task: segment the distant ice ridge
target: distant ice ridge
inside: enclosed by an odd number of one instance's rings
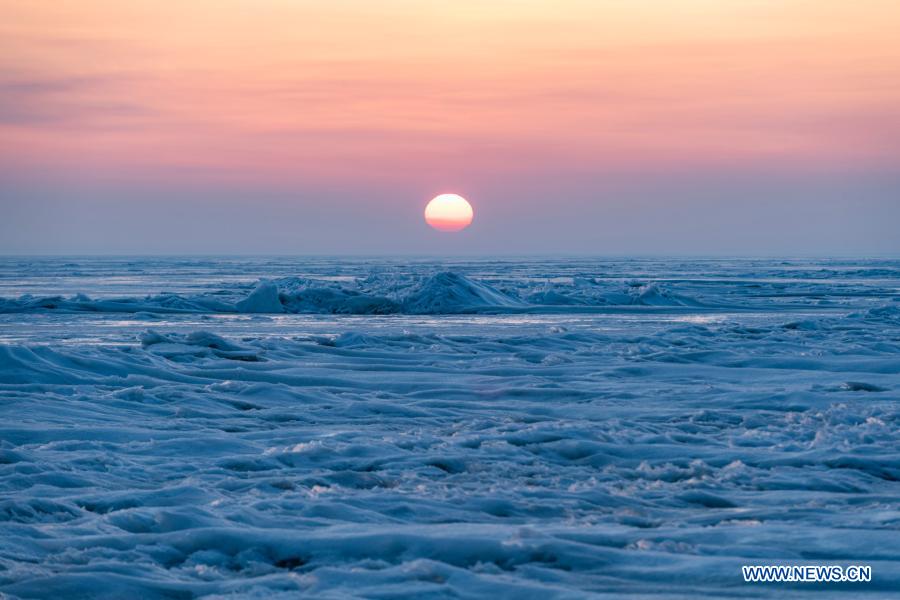
[[[186,296],[165,293],[142,298],[130,297],[94,300],[82,294],[67,298],[61,296],[37,297],[26,295],[16,299],[0,298],[0,313],[44,311],[84,312],[235,313],[392,314],[453,314],[532,311],[576,306],[591,307],[698,307],[710,306],[693,298],[671,292],[652,282],[610,283],[579,277],[571,283],[529,283],[501,289],[488,283],[450,271],[442,271],[432,275],[372,276],[347,283],[291,277],[260,280],[248,294],[245,289],[226,289],[200,295]]]

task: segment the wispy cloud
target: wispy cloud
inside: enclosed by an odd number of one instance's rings
[[[47,125],[57,127],[64,126],[89,129],[108,127],[121,127],[124,120],[150,115],[155,112],[149,105],[117,98],[109,92],[110,86],[121,86],[124,79],[120,76],[56,76],[46,75],[38,77],[16,72],[0,72],[0,124],[29,127],[39,127]]]

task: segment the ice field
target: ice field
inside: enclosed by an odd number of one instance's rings
[[[230,258],[68,258],[0,258],[0,598],[296,598],[541,598],[896,597],[900,590],[900,260],[428,259]],[[747,564],[871,564],[872,583],[744,584],[740,567]]]

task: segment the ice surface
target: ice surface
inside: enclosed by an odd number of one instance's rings
[[[6,259],[0,263],[0,289],[9,290],[0,313],[0,593],[22,598],[353,597],[446,598],[724,597],[895,596],[900,586],[900,266],[897,261],[782,261],[550,260],[429,262],[211,258],[207,259]],[[740,564],[871,564],[871,584],[743,584]]]

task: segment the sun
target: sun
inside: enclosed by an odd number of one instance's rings
[[[428,225],[440,231],[451,232],[459,231],[469,226],[472,222],[474,214],[472,206],[466,199],[459,195],[450,193],[435,196],[426,206],[424,216]]]

